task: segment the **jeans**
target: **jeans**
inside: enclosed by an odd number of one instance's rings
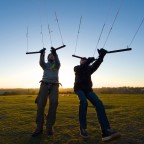
[[[80,101],[79,110],[79,118],[80,128],[86,129],[87,127],[87,119],[86,121],[87,110],[88,104],[87,99],[92,103],[96,110],[97,115],[99,123],[100,123],[101,129],[101,130],[105,130],[110,128],[110,125],[108,119],[106,115],[104,106],[102,102],[98,97],[93,91],[85,92],[81,90],[77,90],[76,93],[78,96]]]

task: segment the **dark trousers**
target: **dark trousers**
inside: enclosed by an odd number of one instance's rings
[[[109,129],[110,127],[110,125],[108,119],[106,115],[104,106],[102,102],[95,93],[91,91],[89,92],[85,92],[81,90],[77,90],[76,93],[78,96],[80,101],[79,110],[79,118],[80,128],[82,128],[86,129],[87,127],[87,119],[86,121],[87,110],[88,104],[87,99],[92,103],[96,110],[97,115],[98,119],[99,122],[102,130]]]
[[[52,127],[55,123],[56,119],[56,114],[58,103],[58,86],[59,88],[58,84],[55,84],[50,86],[45,84],[41,84],[38,96],[37,97],[36,104],[37,102],[37,112],[36,119],[37,127],[38,129],[42,129],[43,128],[44,120],[44,113],[45,107],[47,103],[47,99],[49,98],[49,106],[47,118],[46,125],[47,129],[48,128]]]

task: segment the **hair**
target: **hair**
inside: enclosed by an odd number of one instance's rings
[[[86,57],[82,57],[81,60],[87,60],[87,58]]]
[[[50,60],[49,57],[49,56],[54,54],[50,53],[49,53],[47,57],[47,59],[50,63],[51,62],[54,60]]]
[[[47,58],[49,59],[49,56],[53,53],[49,53]]]

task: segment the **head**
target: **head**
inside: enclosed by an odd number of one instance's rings
[[[80,65],[86,63],[87,59],[88,58],[84,57],[82,59],[81,57],[80,64]]]
[[[49,62],[53,62],[55,59],[55,58],[52,53],[50,53],[47,58]]]

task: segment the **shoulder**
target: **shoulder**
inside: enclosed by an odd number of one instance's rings
[[[74,67],[74,68],[79,67],[81,66],[79,65],[75,66]]]
[[[76,72],[80,71],[81,68],[80,65],[78,65],[74,67],[74,71]]]
[[[79,65],[75,66],[74,65],[74,69],[79,68],[81,66]]]

